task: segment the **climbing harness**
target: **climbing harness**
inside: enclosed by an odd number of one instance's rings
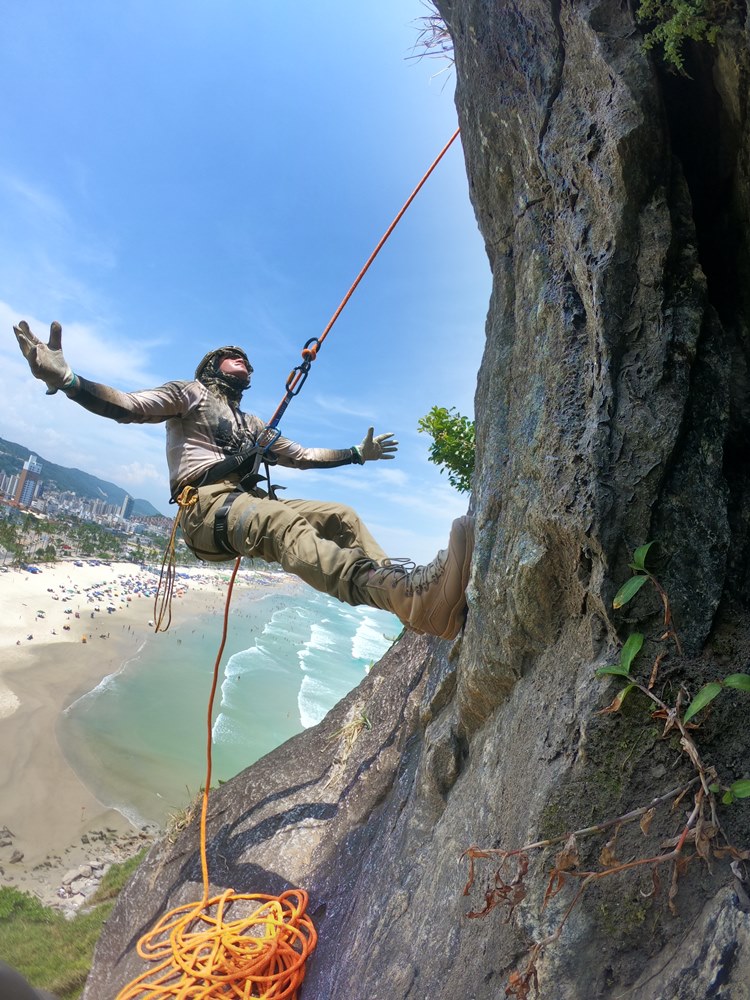
[[[228,517],[230,509],[234,502],[243,492],[238,490],[229,494],[215,515],[214,520],[214,539],[217,547],[231,556],[236,557],[237,553],[231,546],[228,535]]]
[[[267,483],[268,495],[275,500],[275,490],[284,488],[270,484],[270,466],[276,464],[275,458],[267,452],[270,446],[260,442],[261,433],[259,440],[248,445],[235,454],[227,457],[211,466],[195,485],[199,487],[226,480],[230,476],[236,476],[243,492],[251,492],[256,489],[259,483],[264,481]],[[264,473],[259,473],[261,463],[264,467]],[[277,432],[274,438],[279,436]]]
[[[308,896],[302,889],[291,889],[276,897],[259,894],[235,894],[231,889],[211,898],[207,858],[207,816],[212,767],[212,717],[220,665],[227,637],[230,602],[241,558],[237,555],[227,591],[221,642],[215,661],[207,717],[207,763],[200,822],[200,851],[203,892],[201,903],[181,905],[165,914],[153,929],[140,939],[136,949],[142,958],[159,964],[138,976],[118,994],[116,1000],[161,1000],[165,998],[262,998],[266,1000],[296,1000],[305,974],[305,962],[316,946],[317,932],[306,911]],[[235,556],[228,539],[227,520],[230,507],[240,494],[255,488],[264,477],[259,475],[260,463],[274,464],[268,451],[280,434],[278,425],[291,400],[299,394],[324,341],[355,290],[406,210],[458,135],[458,128],[428,169],[378,243],[341,302],[320,337],[308,339],[302,348],[302,362],[291,370],[286,382],[284,395],[273,416],[252,446],[210,468],[199,486],[240,475],[240,487],[228,496],[219,512],[221,525],[217,530],[217,542],[222,550]],[[155,631],[166,617],[165,631],[171,622],[171,601],[175,572],[174,540],[183,512],[199,500],[196,486],[186,486],[174,500],[179,508],[164,558],[155,605]],[[236,919],[228,920],[231,909],[242,910]],[[271,496],[274,491],[265,465]],[[162,582],[167,583],[161,599]]]

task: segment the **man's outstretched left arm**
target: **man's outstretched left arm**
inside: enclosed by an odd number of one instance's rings
[[[362,465],[366,462],[384,459],[393,460],[399,444],[392,433],[374,435],[374,428],[371,427],[360,444],[344,449],[308,448],[281,436],[270,449],[280,465],[302,469],[321,468],[333,468],[353,464]]]

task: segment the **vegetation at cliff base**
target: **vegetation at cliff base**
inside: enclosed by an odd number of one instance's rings
[[[112,910],[115,899],[144,857],[145,850],[125,862],[113,865],[105,875],[87,907],[68,920],[60,911],[43,905],[36,897],[8,886],[0,886],[0,953],[4,961],[24,975],[33,986],[50,991],[61,1000],[77,1000],[81,995],[91,964],[94,948],[102,929]]]

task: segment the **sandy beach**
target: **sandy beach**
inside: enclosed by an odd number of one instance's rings
[[[77,778],[60,751],[56,736],[56,723],[65,708],[123,665],[153,633],[153,604],[158,575],[129,563],[91,565],[67,562],[41,566],[36,574],[21,570],[0,571],[0,882],[35,893],[45,902],[69,910],[82,903],[110,861],[125,859],[153,838],[155,830],[135,829],[119,812],[103,807]],[[173,622],[210,610],[222,611],[230,567],[203,569],[179,570],[172,607]],[[236,586],[257,588],[270,585],[280,577],[251,571],[241,573]]]

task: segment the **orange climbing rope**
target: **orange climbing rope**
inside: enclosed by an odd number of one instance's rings
[[[211,898],[207,856],[206,824],[212,768],[212,715],[221,659],[226,642],[230,601],[240,561],[239,557],[235,562],[226,597],[221,644],[215,662],[207,715],[207,762],[200,823],[200,853],[204,896],[199,904],[184,904],[166,913],[154,928],[140,939],[137,948],[140,957],[157,964],[136,978],[118,994],[117,1000],[161,1000],[169,997],[208,1000],[215,998],[265,998],[269,1000],[295,1000],[305,975],[305,962],[318,941],[315,927],[305,912],[309,896],[301,889],[291,889],[277,897],[260,894],[237,894],[230,890]]]
[[[290,372],[286,384],[286,392],[266,427],[266,431],[275,429],[293,397],[299,393],[319,350],[328,334],[371,265],[412,202],[459,134],[460,128],[456,130],[429,167],[377,244],[319,337],[308,340],[304,345],[301,352],[303,361]],[[274,437],[269,434],[267,447],[273,442]]]
[[[137,951],[143,959],[156,963],[118,993],[116,1000],[161,1000],[172,997],[182,1000],[212,1000],[216,998],[262,998],[266,1000],[296,1000],[305,975],[305,962],[317,944],[317,932],[306,911],[309,896],[301,889],[290,889],[277,897],[260,894],[235,894],[231,889],[210,898],[206,826],[212,767],[212,715],[221,659],[226,642],[231,597],[240,562],[237,557],[229,583],[224,612],[222,636],[214,667],[207,717],[207,762],[200,823],[200,853],[204,895],[200,903],[183,905],[168,911],[151,931],[138,940]],[[271,432],[263,447],[271,447],[277,426],[291,399],[299,392],[323,342],[355,290],[404,213],[458,135],[457,129],[423,176],[370,255],[319,338],[308,341],[302,349],[303,363],[291,371],[286,384],[286,393],[265,430]],[[179,518],[178,514],[164,561],[155,606],[156,630],[168,628],[171,618],[171,600],[174,577],[174,540]],[[179,497],[180,511],[195,502],[195,491],[189,488]],[[166,594],[160,597],[163,581],[166,585]]]

